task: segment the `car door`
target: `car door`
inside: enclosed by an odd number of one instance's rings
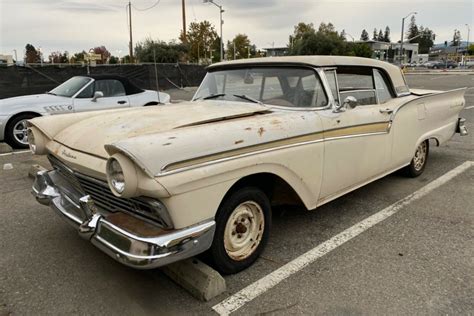
[[[391,142],[391,136],[388,132],[389,128],[390,116],[395,105],[392,101],[393,92],[387,87],[385,75],[378,70],[366,67],[355,67],[334,69],[325,71],[327,80],[337,103],[344,102],[349,96],[354,98],[358,101],[337,112],[332,108],[319,111],[324,129],[324,159],[323,182],[320,195],[320,203],[328,201],[344,193],[353,187],[362,185],[369,180],[385,172],[389,166]]]
[[[101,80],[96,80],[88,86],[83,89],[73,100],[74,107],[74,111],[78,112],[100,110],[128,107],[130,106],[129,98],[126,94],[124,86],[119,80],[113,79],[99,79]],[[104,96],[96,99],[93,97],[96,92],[101,92]]]

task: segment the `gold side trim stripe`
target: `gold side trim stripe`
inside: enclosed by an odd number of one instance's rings
[[[185,160],[168,164],[163,167],[161,171],[164,172],[170,172],[178,169],[187,168],[196,165],[207,163],[215,160],[219,160],[248,154],[277,148],[300,144],[316,142],[325,140],[329,140],[333,138],[345,137],[388,132],[389,126],[389,122],[380,122],[378,123],[374,123],[347,127],[341,128],[298,136],[288,138],[250,146],[222,152]]]

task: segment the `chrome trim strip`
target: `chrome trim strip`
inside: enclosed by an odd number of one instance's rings
[[[337,129],[328,130],[324,132],[318,132],[313,134],[316,136],[322,134],[323,137],[315,140],[301,142],[264,149],[222,158],[209,161],[175,169],[167,171],[165,170],[172,165],[177,163],[175,162],[164,165],[159,173],[154,176],[163,176],[173,174],[211,165],[218,163],[229,161],[240,158],[243,158],[259,154],[266,153],[278,150],[297,147],[307,145],[318,143],[326,141],[330,141],[344,139],[367,136],[372,136],[384,134],[388,134],[390,130],[388,127],[391,122],[376,122],[378,123],[356,125]],[[386,130],[382,132],[380,131],[373,132],[339,136],[324,138],[324,133],[367,125],[383,124],[382,123],[388,124]]]

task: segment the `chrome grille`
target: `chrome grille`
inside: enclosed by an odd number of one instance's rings
[[[133,198],[129,199],[117,197],[113,194],[106,182],[89,177],[74,171],[68,167],[58,159],[51,155],[48,158],[53,168],[66,178],[70,184],[80,191],[90,196],[96,205],[98,207],[108,212],[114,212],[121,211],[129,213],[137,214],[143,217],[161,225],[164,227],[169,226],[157,216],[153,216],[154,212],[154,207],[152,203],[157,201],[145,197],[139,198]]]

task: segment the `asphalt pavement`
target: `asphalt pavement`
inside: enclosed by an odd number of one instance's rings
[[[47,207],[39,205],[30,194],[31,180],[26,176],[32,163],[46,164],[45,160],[26,153],[0,156],[0,315],[86,314],[133,315],[214,314],[214,308],[252,284],[262,284],[269,275],[321,244],[350,229],[359,223],[431,184],[467,161],[474,161],[474,75],[464,74],[425,75],[407,75],[408,84],[414,88],[447,90],[467,86],[466,108],[462,113],[472,134],[466,137],[456,136],[444,146],[437,148],[432,145],[428,164],[423,175],[412,180],[394,173],[310,212],[300,209],[276,209],[269,245],[262,257],[251,268],[233,276],[226,276],[227,292],[206,303],[198,301],[164,275],[160,270],[138,271],[123,266],[107,256],[79,236]],[[474,309],[474,166],[444,182],[435,189],[404,205],[394,214],[343,243],[240,306],[236,313],[245,315],[262,314],[285,315],[289,314],[370,315],[390,314],[397,315],[473,315]],[[4,164],[12,164],[13,169],[3,170]]]

